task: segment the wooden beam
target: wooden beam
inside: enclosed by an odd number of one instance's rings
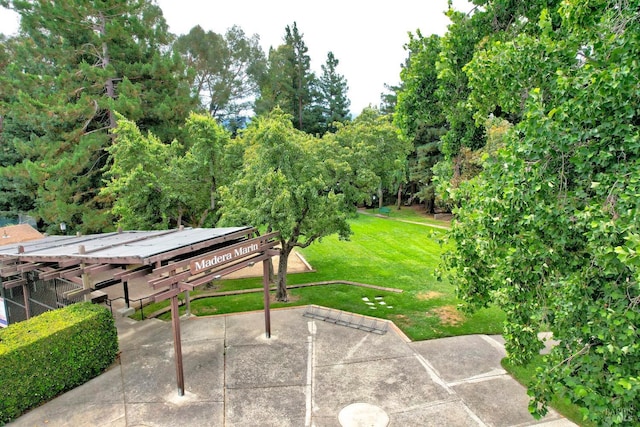
[[[85,267],[84,271],[91,274],[117,269],[119,269],[118,267],[111,264],[94,264]]]
[[[9,289],[13,288],[27,284],[27,280],[23,278],[19,278],[21,279],[16,279],[2,282],[2,287],[3,285],[4,289]]]
[[[69,259],[64,259],[57,261],[59,267],[61,268],[65,268],[77,265],[80,265],[82,262],[82,260],[78,258],[67,258]]]
[[[38,276],[42,280],[51,280],[55,278],[59,278],[61,273],[62,273],[67,270],[59,267],[58,269],[54,269],[40,272]]]
[[[17,267],[19,271],[24,273],[25,272],[33,271],[39,269],[44,265],[40,263],[24,263],[26,264],[21,264]]]
[[[77,276],[72,276],[74,277],[67,278],[64,280],[68,280],[73,283],[84,286],[84,283],[82,278]]]
[[[152,266],[144,266],[131,270],[125,270],[114,274],[113,277],[119,279],[123,281],[128,281],[135,278],[147,276],[153,269]]]
[[[63,278],[68,279],[74,277],[79,277],[82,273],[82,269],[80,268],[76,268],[68,270],[67,270],[60,272],[59,277],[59,278]]]
[[[217,237],[197,243],[181,248],[165,252],[145,259],[145,264],[151,265],[159,261],[167,260],[178,256],[187,254],[232,240],[236,240],[245,236],[249,236],[256,232],[256,228],[247,228],[242,230],[222,236]]]
[[[86,295],[91,293],[93,291],[90,289],[73,289],[75,290],[68,291],[63,293],[63,298],[66,299],[78,297]]]
[[[182,290],[178,288],[171,288],[171,289],[160,292],[151,296],[152,301],[155,302],[163,301],[164,300],[175,297],[182,292]]]
[[[148,281],[148,283],[152,288],[156,289],[176,284],[190,277],[191,273],[190,271],[186,271],[177,274],[166,277],[156,279]]]
[[[5,256],[0,256],[0,266],[6,265],[8,264],[12,264],[19,260],[19,257],[7,255]]]
[[[0,268],[0,276],[3,277],[9,277],[18,274],[18,270],[17,265],[11,265]]]
[[[280,242],[272,240],[270,240],[278,236],[278,233],[271,233],[266,235],[257,237],[253,239],[244,240],[238,243],[221,248],[181,260],[153,270],[150,277],[156,277],[189,266],[192,261],[214,255],[219,252],[227,252],[254,242],[259,245],[259,250],[262,251],[272,248]]]

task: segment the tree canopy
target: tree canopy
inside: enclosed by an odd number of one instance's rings
[[[260,93],[255,103],[255,110],[258,115],[266,113],[278,107],[291,116],[294,127],[307,133],[321,136],[328,131],[335,131],[334,122],[346,123],[350,119],[349,106],[350,102],[347,97],[348,84],[345,78],[337,70],[339,61],[332,52],[328,52],[325,64],[321,66],[322,74],[319,79],[311,69],[311,59],[308,54],[308,49],[295,21],[293,25],[285,28],[284,44],[269,50],[267,69],[260,83]]]
[[[461,68],[466,78],[465,126],[481,124],[484,129],[482,147],[467,146],[466,163],[477,168],[450,193],[457,206],[451,235],[452,245],[444,260],[466,309],[471,310],[497,303],[506,313],[505,336],[509,359],[526,364],[543,346],[536,334],[549,329],[558,341],[530,388],[531,412],[542,416],[553,395],[565,396],[580,406],[584,418],[600,425],[634,425],[640,423],[640,313],[638,199],[640,151],[639,86],[640,23],[637,2],[571,0],[562,2],[535,2],[509,9],[507,2],[487,1],[477,16],[497,33],[472,40],[473,51]],[[450,159],[453,154],[448,132],[443,149]],[[457,142],[468,145],[461,132]],[[491,12],[496,20],[486,19]]]
[[[28,209],[38,218],[42,227],[55,232],[58,223],[65,222],[71,230],[86,232],[101,231],[112,227],[112,219],[109,214],[110,202],[99,196],[102,180],[102,171],[108,159],[106,149],[112,142],[111,130],[116,126],[115,111],[119,112],[137,123],[143,131],[151,130],[163,140],[171,140],[179,134],[179,125],[194,105],[182,60],[167,51],[171,38],[159,7],[149,1],[131,2],[108,1],[97,4],[76,1],[62,2],[43,2],[3,1],[2,5],[14,8],[21,16],[20,34],[11,40],[7,51],[11,59],[0,78],[2,97],[0,101],[0,114],[3,118],[1,140],[7,154],[1,171],[3,190],[13,195],[13,203],[6,210]]]
[[[274,231],[279,231],[281,239],[277,299],[287,301],[286,274],[288,256],[295,247],[305,247],[322,237],[337,233],[343,239],[349,238],[350,230],[347,220],[355,211],[357,203],[369,197],[383,179],[387,179],[397,165],[377,162],[380,150],[390,159],[406,157],[405,146],[400,143],[389,121],[378,117],[374,110],[368,113],[359,127],[356,123],[344,125],[334,134],[327,134],[321,139],[294,128],[289,115],[277,108],[270,113],[257,118],[242,134],[239,143],[244,148],[242,164],[229,184],[221,189],[221,224],[248,223]]]
[[[188,67],[192,69],[193,74],[192,89],[199,97],[202,110],[207,112],[221,122],[227,124],[232,128],[242,127],[251,112],[253,98],[258,94],[258,83],[265,71],[266,63],[265,56],[259,44],[259,35],[248,38],[240,27],[234,26],[221,35],[210,31],[205,31],[199,26],[195,26],[188,34],[178,37],[173,48],[182,55]]]

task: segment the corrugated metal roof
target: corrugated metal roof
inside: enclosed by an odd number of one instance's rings
[[[48,236],[40,240],[4,246],[0,247],[0,256],[28,258],[37,261],[55,261],[67,259],[82,259],[88,262],[108,262],[117,263],[118,259],[125,263],[130,263],[134,260],[139,260],[141,264],[146,259],[162,255],[161,254],[196,245],[203,242],[233,234],[242,231],[251,231],[252,227],[228,227],[226,228],[191,228],[156,231],[128,231],[81,236]],[[23,253],[18,252],[20,247],[24,249]],[[80,253],[83,246],[84,254]]]

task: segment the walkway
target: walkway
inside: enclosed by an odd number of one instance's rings
[[[371,212],[368,212],[362,209],[358,209],[359,214],[367,215],[385,219],[413,224],[431,227],[440,229],[449,230],[451,227],[442,225],[409,220],[397,218],[392,217]]]
[[[262,312],[203,318],[182,319],[182,344],[185,367],[185,397],[178,396],[175,378],[171,324],[154,319],[138,322],[126,318],[117,320],[121,353],[120,362],[99,377],[30,412],[14,422],[11,426],[108,426],[117,427],[150,426],[342,426],[520,426],[535,425],[559,427],[574,425],[551,411],[543,421],[535,421],[527,411],[528,398],[524,389],[500,367],[504,353],[501,337],[478,335],[410,343],[392,325],[386,334],[380,335],[303,317],[304,308],[272,310],[272,339],[265,339]]]

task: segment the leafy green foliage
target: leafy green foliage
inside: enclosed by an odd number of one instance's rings
[[[229,149],[243,151],[242,167],[238,169],[229,185],[221,188],[222,208],[221,224],[249,224],[280,232],[280,271],[285,273],[287,259],[293,247],[306,247],[318,239],[336,233],[345,240],[351,234],[347,219],[355,210],[356,203],[364,201],[382,182],[391,181],[397,168],[404,166],[400,160],[406,155],[406,150],[390,121],[373,110],[362,114],[352,123],[341,126],[335,134],[326,134],[321,140],[294,128],[288,115],[277,107],[272,113],[256,119],[242,134],[238,143],[230,145]],[[278,300],[287,300],[286,275],[281,273],[278,278]]]
[[[78,1],[44,2],[3,1],[21,15],[21,33],[10,41],[10,63],[6,65],[0,78],[3,96],[0,100],[0,114],[3,118],[2,138],[12,156],[11,162],[2,169],[4,192],[17,194],[9,198],[11,210],[29,208],[49,232],[56,232],[58,223],[65,222],[72,231],[95,232],[111,228],[108,201],[99,196],[103,171],[108,157],[105,149],[113,142],[109,131],[115,128],[115,110],[135,121],[144,131],[151,130],[162,139],[170,140],[178,135],[178,126],[194,104],[183,64],[179,56],[167,52],[171,39],[161,11],[157,5],[145,0],[137,2],[108,1],[96,3]],[[30,206],[25,206],[24,199],[31,201]]]
[[[16,418],[28,409],[43,403],[61,393],[86,382],[99,374],[113,363],[118,351],[117,333],[112,315],[106,308],[88,303],[79,303],[57,310],[48,312],[28,320],[11,325],[7,328],[0,330],[0,385],[3,391],[3,397],[0,401],[0,423],[8,422]]]
[[[345,195],[334,191],[336,182],[331,181],[321,155],[322,142],[293,128],[290,117],[277,109],[266,116],[257,118],[242,135],[245,146],[243,165],[230,185],[222,189],[222,224],[249,224],[279,231],[281,244],[280,255],[281,271],[286,272],[286,262],[292,249],[297,246],[307,246],[320,237],[337,232],[345,238],[350,234],[346,220],[348,205]],[[278,300],[286,300],[286,274],[279,274]]]
[[[551,330],[560,343],[546,359],[529,391],[533,398],[530,409],[536,415],[543,415],[552,396],[560,394],[582,407],[582,417],[598,425],[633,425],[640,422],[640,340],[640,286],[638,280],[638,213],[640,146],[638,81],[640,45],[640,22],[637,18],[638,1],[620,4],[603,1],[569,1],[553,11],[541,11],[538,22],[539,32],[523,33],[511,43],[493,42],[468,68],[474,79],[475,99],[490,109],[494,103],[516,113],[520,121],[503,136],[504,148],[484,158],[484,169],[479,177],[461,186],[456,196],[461,202],[451,236],[455,243],[446,260],[459,287],[459,293],[469,310],[497,302],[507,314],[505,333],[510,360],[517,364],[527,363],[541,348],[536,333],[543,328]],[[504,79],[504,91],[498,91],[479,70],[479,64],[492,64],[492,79]],[[552,63],[531,68],[545,54]],[[540,85],[529,89],[516,81],[529,74],[525,84]],[[521,109],[515,101],[527,93]],[[553,16],[561,19],[558,27]]]
[[[193,72],[192,88],[199,96],[202,109],[218,119],[222,123],[231,125],[241,123],[250,109],[250,98],[258,93],[258,82],[265,70],[266,62],[265,56],[259,45],[259,38],[256,34],[249,38],[244,33],[241,28],[234,26],[223,35],[209,31],[205,32],[199,25],[190,30],[188,34],[180,36],[172,47],[182,55],[187,65]]]
[[[100,194],[114,200],[112,213],[120,226],[126,229],[163,229],[184,225],[200,227],[215,222],[217,189],[216,176],[224,176],[221,157],[222,147],[229,142],[229,134],[211,117],[191,113],[184,127],[183,145],[176,140],[170,145],[165,144],[150,132],[145,137],[135,123],[120,116],[115,130],[116,142],[108,148],[112,165],[104,175],[109,178]]]

